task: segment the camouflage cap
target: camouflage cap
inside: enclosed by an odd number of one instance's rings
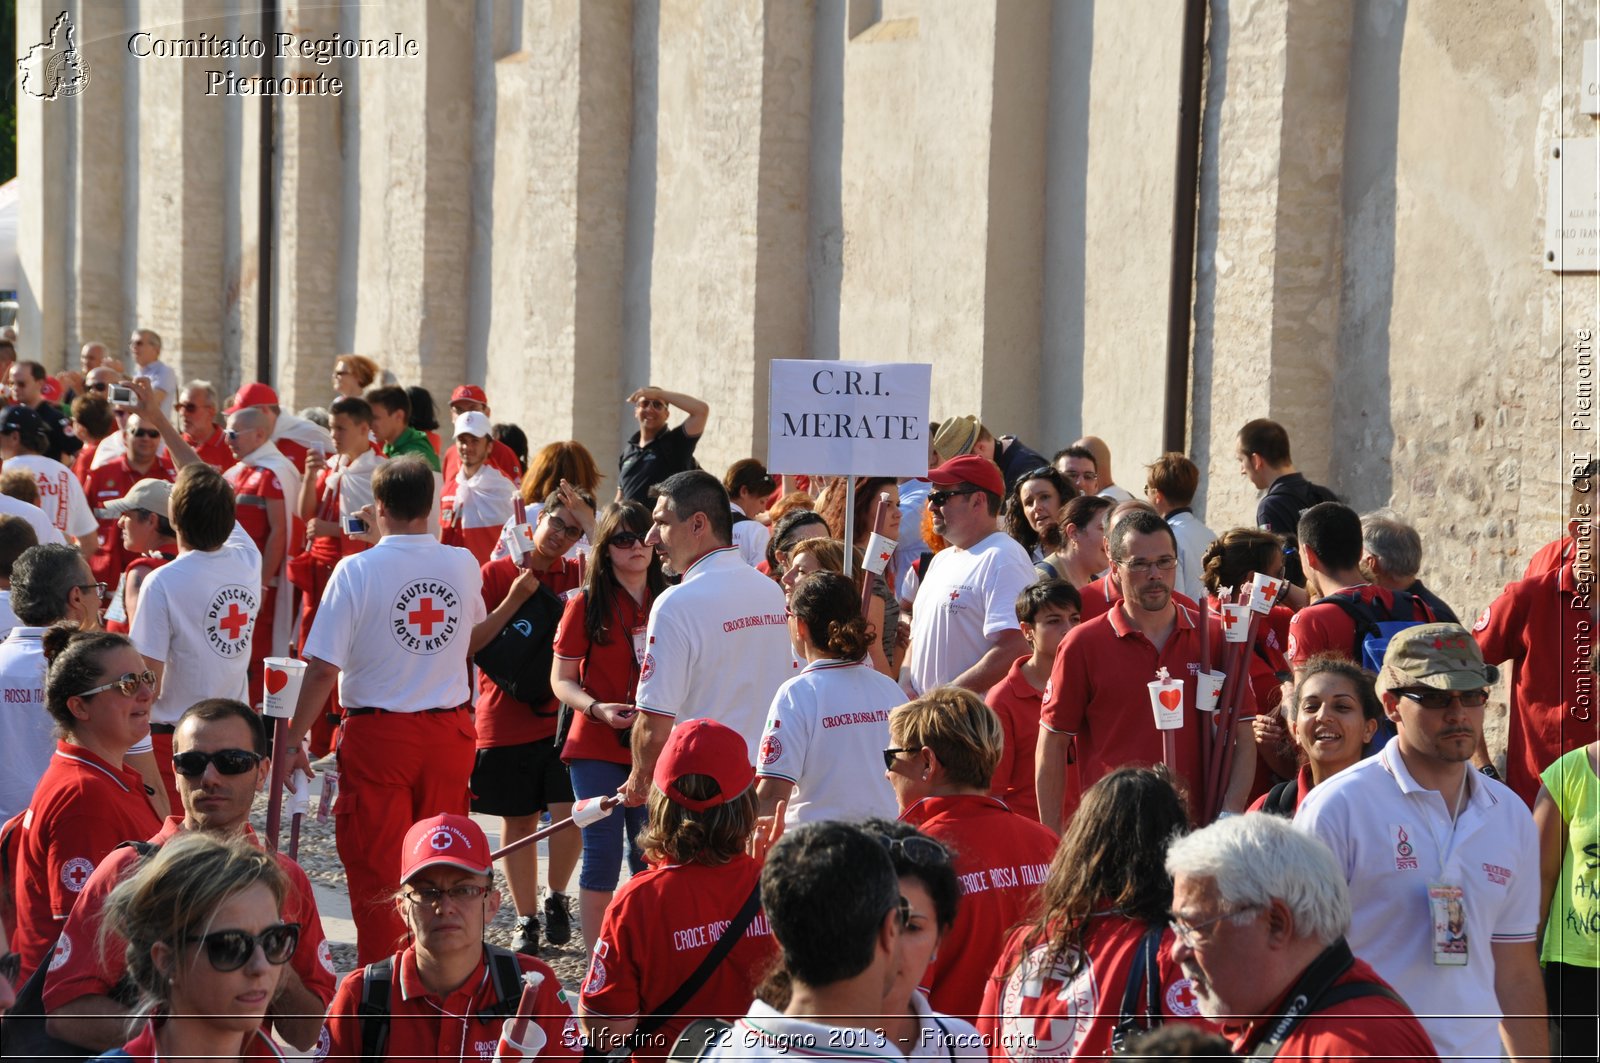
[[[1379,695],[1394,689],[1422,687],[1444,690],[1472,690],[1484,688],[1496,682],[1500,673],[1495,666],[1485,664],[1479,647],[1467,630],[1458,624],[1433,623],[1414,626],[1400,631],[1389,641],[1376,685]]]

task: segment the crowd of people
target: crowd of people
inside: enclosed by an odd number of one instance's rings
[[[1256,511],[1217,533],[1193,512],[1201,471],[1185,454],[1156,455],[1139,498],[1113,478],[1109,448],[1092,435],[1045,456],[965,414],[931,425],[926,476],[848,480],[736,461],[720,480],[695,460],[713,411],[696,396],[645,386],[626,397],[638,424],[607,479],[589,449],[494,421],[483,387],[463,382],[439,423],[432,396],[357,354],[336,359],[327,404],[289,413],[268,384],[180,383],[154,331],[138,329],[121,362],[96,343],[56,376],[0,343],[10,402],[0,413],[0,1001],[6,1054],[102,1058],[278,1058],[281,1044],[328,1058],[964,1058],[1017,1061],[1140,1055],[1438,1059],[1595,1055],[1600,991],[1600,745],[1593,710],[1592,465],[1573,472],[1569,526],[1467,627],[1422,580],[1422,539],[1398,513],[1358,513],[1295,469],[1285,428],[1256,419],[1237,433],[1239,471],[1262,492]],[[323,776],[356,931],[356,971],[336,971],[306,874],[249,825],[255,796]],[[288,718],[263,718],[270,657],[305,663]],[[1497,769],[1483,721],[1504,664],[1513,666],[1503,767]],[[589,960],[581,984],[564,987],[539,953],[572,940],[575,920]],[[496,858],[474,814],[497,818],[503,847],[554,823],[543,858],[531,843]],[[515,910],[508,948],[485,937],[503,903]]]

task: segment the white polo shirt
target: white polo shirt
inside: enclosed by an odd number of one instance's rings
[[[246,701],[251,641],[260,603],[261,555],[248,533],[237,521],[227,540],[217,551],[187,551],[148,574],[140,592],[138,606],[129,637],[141,654],[164,664],[162,682],[151,716],[152,723],[175,725],[188,707],[205,698],[220,697]]]
[[[1453,830],[1445,796],[1420,786],[1405,769],[1395,737],[1378,754],[1336,775],[1302,797],[1294,822],[1329,844],[1350,885],[1353,918],[1347,939],[1354,954],[1372,965],[1406,1000],[1432,1038],[1441,1058],[1499,1059],[1503,1053],[1497,1027],[1501,1013],[1495,992],[1492,944],[1535,941],[1539,911],[1540,850],[1532,816],[1525,804],[1506,786],[1467,768],[1468,797]],[[1463,888],[1469,952],[1466,966],[1439,966],[1433,962],[1433,925],[1428,890],[1437,881]]]
[[[993,637],[1008,629],[1019,630],[1015,609],[1016,596],[1039,577],[1025,549],[1006,533],[998,530],[968,549],[952,546],[934,555],[916,593],[913,613],[910,670],[911,687],[919,695],[949,682],[973,666],[990,648]]]
[[[304,656],[322,659],[340,669],[340,699],[344,705],[408,712],[461,705],[473,699],[467,651],[473,626],[485,619],[480,566],[467,549],[442,545],[426,533],[384,536],[373,548],[341,559],[331,575],[304,649]]]
[[[745,564],[736,549],[731,546],[709,552],[690,566],[679,585],[667,589],[656,601],[648,621],[646,653],[642,663],[636,699],[639,710],[676,719],[711,718],[740,732],[755,758],[765,716],[780,685],[794,674],[784,594],[776,582]]]
[[[39,507],[59,532],[76,537],[81,537],[97,533],[99,525],[88,503],[82,484],[69,468],[58,461],[41,455],[17,455],[4,461],[5,470],[26,469],[34,475],[39,493]]]
[[[161,405],[162,413],[170,420],[174,417],[176,397],[180,389],[176,370],[158,359],[146,365],[135,367],[134,377],[148,380],[152,387],[161,390],[164,394]]]
[[[0,823],[28,807],[31,797],[55,750],[54,722],[44,705],[44,684],[47,666],[42,647],[43,627],[17,626],[0,645]]]
[[[756,758],[757,776],[783,779],[797,785],[787,804],[786,824],[790,827],[828,819],[855,821],[875,816],[897,818],[897,801],[882,766],[882,750],[890,746],[888,711],[906,702],[899,685],[865,662],[825,660],[812,662],[779,688],[770,709]]]
[[[1187,508],[1179,512],[1175,512],[1166,519],[1176,539],[1179,562],[1175,590],[1196,602],[1205,591],[1203,583],[1204,555],[1218,536],[1207,527]]]
[[[7,495],[0,494],[0,515],[9,516],[18,516],[27,521],[34,530],[40,545],[65,543],[61,532],[39,506],[19,500]]]

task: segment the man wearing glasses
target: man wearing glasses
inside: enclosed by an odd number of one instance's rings
[[[1219,617],[1210,617],[1209,661],[1201,661],[1197,610],[1172,600],[1178,562],[1176,538],[1165,521],[1147,508],[1135,508],[1118,520],[1109,535],[1111,555],[1124,595],[1111,609],[1069,631],[1057,652],[1041,714],[1035,771],[1041,823],[1060,833],[1067,810],[1076,807],[1079,794],[1064,794],[1067,757],[1075,742],[1083,788],[1123,765],[1153,765],[1163,762],[1163,738],[1153,723],[1148,685],[1161,669],[1183,682],[1184,727],[1175,732],[1176,768],[1195,816],[1205,801],[1199,729],[1206,719],[1195,710],[1196,670],[1221,671],[1225,646]],[[1241,685],[1231,777],[1220,808],[1235,813],[1244,811],[1255,769],[1254,700],[1248,683]]]
[[[1457,624],[1423,624],[1403,630],[1389,642],[1376,686],[1386,712],[1399,731],[1378,754],[1336,775],[1303,797],[1294,824],[1327,842],[1350,889],[1354,917],[1348,936],[1351,949],[1405,995],[1444,1058],[1533,1058],[1547,1054],[1546,1005],[1535,936],[1540,922],[1540,848],[1533,819],[1525,804],[1502,784],[1469,769],[1497,668],[1485,664],[1473,637]]]
[[[108,503],[122,498],[142,479],[172,480],[176,474],[168,458],[160,453],[160,431],[136,415],[130,415],[123,426],[124,454],[115,460],[91,469],[85,485],[86,493],[99,525],[97,536],[98,548],[89,561],[94,578],[114,588],[133,556],[124,546],[117,514],[106,509]]]
[[[197,702],[184,713],[173,736],[173,760],[183,815],[170,816],[149,843],[158,847],[183,831],[204,831],[219,835],[241,834],[257,842],[248,822],[253,799],[270,775],[269,742],[261,717],[237,700],[214,698]],[[56,950],[62,961],[48,972],[42,995],[50,1033],[54,1037],[96,1052],[120,1046],[126,1039],[127,1021],[132,1009],[119,984],[127,968],[124,942],[114,935],[100,942],[105,902],[113,889],[140,866],[143,858],[133,846],[116,849],[89,876],[61,932],[67,947]],[[278,1037],[304,1051],[316,1043],[322,1028],[321,1015],[334,995],[335,977],[312,888],[302,868],[281,851],[276,856],[290,883],[282,920],[300,926],[299,942],[270,1011]]]
[[[627,398],[640,429],[630,437],[619,460],[617,501],[631,500],[651,507],[650,488],[677,473],[697,468],[693,455],[707,424],[709,404],[690,395],[647,386],[635,391]],[[671,406],[677,406],[689,414],[685,421],[674,427],[667,427]]]
[[[129,354],[134,364],[131,376],[148,380],[153,388],[157,402],[163,415],[171,419],[174,415],[174,401],[178,388],[178,379],[175,371],[168,365],[160,360],[162,353],[162,340],[158,334],[148,329],[138,329],[131,334],[129,342]]]
[[[217,395],[214,386],[206,380],[192,380],[184,388],[176,408],[184,438],[206,463],[221,471],[231,467],[235,460],[227,445],[218,415]]]
[[[956,456],[930,471],[931,492],[928,496],[935,532],[951,544],[933,557],[918,589],[912,624],[910,681],[914,697],[945,684],[959,685],[982,696],[1006,675],[1014,661],[1031,653],[1015,615],[1015,598],[1038,577],[1026,550],[998,527],[997,516],[1005,488],[999,467],[979,454]]]

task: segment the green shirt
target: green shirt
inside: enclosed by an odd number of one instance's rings
[[[1541,778],[1566,826],[1562,869],[1552,897],[1541,957],[1544,962],[1557,962],[1580,967],[1600,968],[1600,872],[1595,869],[1592,855],[1600,835],[1600,783],[1590,765],[1586,745],[1566,754],[1545,770]]]
[[[422,457],[435,472],[442,472],[439,457],[424,433],[408,426],[391,444],[386,444],[383,449],[385,457],[390,458],[406,455],[416,455]]]

